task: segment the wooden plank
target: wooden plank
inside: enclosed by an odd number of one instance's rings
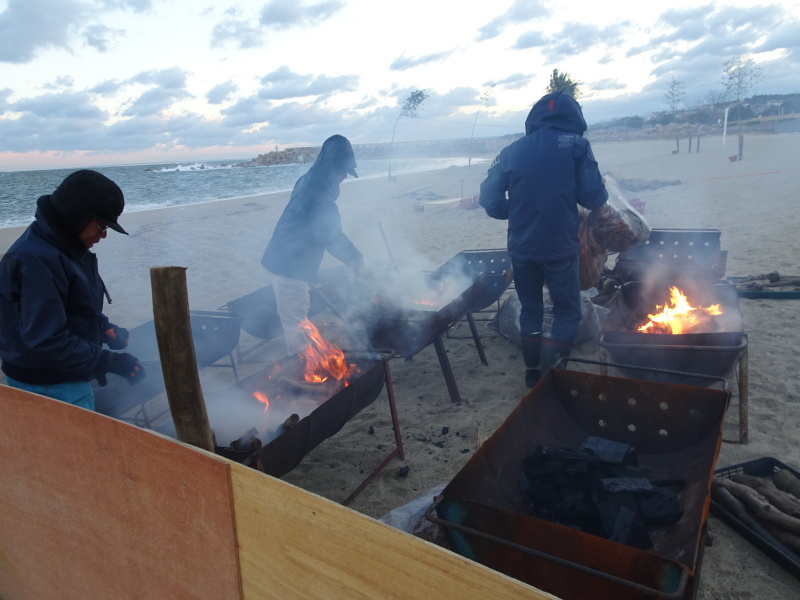
[[[320,497],[238,464],[230,464],[243,594],[246,600],[291,599],[344,600],[386,598],[415,600],[448,598],[551,599],[555,597],[490,569]]]
[[[20,600],[50,598],[172,598],[225,599],[241,597],[227,463],[170,439],[80,408],[5,386],[0,389],[0,598]]]
[[[214,443],[200,382],[192,333],[186,279],[186,267],[167,266],[150,268],[155,329],[168,401],[178,439],[213,453]]]

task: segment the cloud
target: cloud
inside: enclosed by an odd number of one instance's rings
[[[426,64],[443,61],[453,54],[453,50],[433,53],[414,58],[405,56],[404,54],[394,60],[389,67],[391,71],[402,71]]]
[[[47,89],[56,89],[69,88],[73,87],[74,83],[74,79],[70,76],[57,76],[54,82],[46,84],[43,86]]]
[[[356,90],[359,82],[359,77],[355,75],[345,75],[336,77],[305,75],[297,74],[286,66],[282,66],[261,78],[262,87],[258,93],[259,98],[270,100],[279,100],[323,95]]]
[[[589,86],[594,91],[616,90],[620,90],[625,89],[626,86],[627,85],[613,78],[604,78],[606,79],[597,80],[590,83]]]
[[[479,28],[478,41],[488,40],[497,37],[504,31],[506,27],[521,24],[539,18],[544,18],[550,15],[550,11],[545,5],[544,0],[515,0],[509,9],[503,14],[497,17],[485,25]]]
[[[55,47],[68,47],[68,33],[77,25],[84,21],[86,8],[83,3],[73,0],[8,0],[7,7],[0,15],[0,62],[23,64],[32,61],[40,50]]]
[[[106,113],[93,104],[91,94],[83,91],[77,92],[65,91],[58,93],[46,94],[17,101],[10,105],[10,109],[15,112],[29,113],[38,117],[53,119],[105,119]]]
[[[238,90],[238,86],[232,81],[227,81],[217,85],[206,93],[206,98],[209,103],[213,105],[221,104],[223,102],[231,95]]]
[[[101,25],[91,25],[84,30],[82,35],[86,41],[87,45],[95,49],[99,52],[105,52],[111,47],[111,38],[120,37],[125,35],[124,30],[117,30]]]
[[[156,115],[169,108],[175,101],[189,97],[191,95],[184,90],[180,89],[157,88],[159,87],[144,91],[136,100],[135,99],[127,109],[122,112],[122,116],[147,116]]]
[[[627,20],[604,27],[599,27],[593,24],[573,22],[566,23],[560,32],[552,36],[548,43],[543,49],[545,56],[552,62],[565,57],[575,56],[589,51],[596,52],[596,46],[613,47],[619,45],[623,38],[623,33],[631,26]]]
[[[530,31],[520,35],[517,39],[516,43],[512,46],[513,49],[520,50],[537,47],[542,47],[549,43],[548,39],[541,31]]]
[[[259,48],[264,45],[267,33],[271,30],[278,31],[298,27],[315,26],[328,19],[344,7],[344,3],[337,0],[330,0],[316,4],[307,4],[299,0],[274,0],[264,5],[256,23],[254,17],[245,15],[240,16],[241,11],[233,6],[226,11],[228,17],[214,26],[212,30],[211,47],[220,47],[231,41],[241,49]]]
[[[128,80],[129,82],[155,85],[161,87],[171,90],[181,89],[185,87],[186,83],[186,72],[178,66],[166,69],[145,71],[138,74]]]
[[[124,84],[116,80],[106,80],[90,88],[89,92],[100,95],[112,95],[118,91],[122,88]]]
[[[8,98],[12,95],[12,90],[8,88],[0,89],[0,115],[2,115],[6,112],[9,107]]]
[[[212,30],[211,47],[217,47],[222,46],[229,41],[235,42],[240,49],[249,49],[263,46],[263,40],[264,32],[257,26],[251,25],[247,19],[239,19],[229,18],[215,25]]]
[[[493,85],[510,90],[521,89],[528,86],[533,79],[533,75],[520,73],[516,73],[502,79],[496,80],[491,80],[485,84],[488,86]]]
[[[329,0],[318,4],[308,5],[299,0],[272,0],[263,7],[260,17],[260,24],[271,29],[280,30],[309,25],[316,25],[332,16],[344,7],[344,3],[336,0]]]

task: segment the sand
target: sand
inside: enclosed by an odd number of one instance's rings
[[[596,143],[593,150],[603,171],[639,190],[626,193],[645,202],[645,217],[652,228],[713,228],[722,231],[722,248],[728,251],[726,276],[749,276],[772,271],[799,276],[800,170],[800,135],[746,135],[743,161],[731,162],[728,157],[738,152],[735,135],[723,147],[720,137],[703,137],[699,151],[674,153],[675,139]],[[395,459],[352,503],[351,508],[375,519],[449,481],[526,393],[520,349],[479,320],[478,327],[489,365],[483,366],[464,322],[443,339],[462,399],[461,404],[452,403],[433,347],[429,346],[407,361],[398,358],[390,362],[406,460]],[[111,235],[97,247],[101,273],[114,301],[105,312],[115,323],[131,328],[152,318],[149,268],[171,264],[186,267],[191,309],[214,310],[271,282],[259,263],[262,252],[289,194],[283,193],[123,215],[121,221],[131,236]],[[461,209],[458,199],[475,195],[490,163],[486,160],[468,166],[399,176],[393,183],[381,178],[345,182],[339,201],[345,230],[371,262],[433,269],[462,250],[504,248],[505,223],[488,218],[482,210]],[[717,468],[769,456],[800,470],[800,406],[798,300],[740,300],[749,350],[749,444],[722,443]],[[305,457],[300,465],[284,477],[287,482],[341,503],[394,446],[386,393]],[[714,515],[708,519],[713,544],[705,549],[698,595],[702,599],[798,598],[798,581]],[[234,383],[229,369],[206,369],[201,375],[206,396],[222,393]],[[265,367],[266,354],[281,352],[273,343],[266,352],[239,365],[242,377]],[[22,228],[0,229],[0,253],[5,252]],[[737,438],[735,401],[726,418],[725,439]],[[574,349],[574,355],[597,359],[599,346],[589,341]],[[258,342],[243,332],[241,342],[245,350]],[[438,203],[414,200],[411,193],[427,194]],[[430,530],[424,534],[435,541],[442,538]],[[324,267],[339,263],[327,256]],[[732,374],[728,384],[737,392]]]

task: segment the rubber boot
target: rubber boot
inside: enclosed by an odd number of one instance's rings
[[[569,356],[571,349],[571,344],[549,338],[545,336],[541,342],[541,373],[546,373],[560,358]]]
[[[526,369],[525,378],[526,385],[530,388],[534,387],[541,377],[541,347],[542,333],[532,333],[534,334],[521,335],[521,343],[523,356]]]

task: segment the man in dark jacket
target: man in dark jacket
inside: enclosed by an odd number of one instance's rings
[[[3,372],[9,385],[94,410],[94,397],[90,381],[95,378],[104,386],[108,372],[126,377],[133,385],[145,375],[137,359],[131,355],[103,349],[103,343],[116,350],[127,347],[128,331],[112,324],[102,312],[104,297],[111,300],[98,271],[96,255],[88,249],[107,236],[107,227],[127,235],[117,220],[124,207],[123,193],[115,183],[97,171],[81,170],[68,175],[52,194],[38,198],[35,220],[14,243],[0,261],[0,358]]]
[[[490,168],[480,188],[480,203],[490,217],[508,220],[508,251],[512,261],[515,286],[521,304],[520,329],[527,384],[531,388],[559,357],[568,355],[581,319],[579,264],[580,243],[578,238],[579,216],[577,204],[592,211],[604,204],[608,195],[589,143],[582,135],[587,128],[580,106],[571,96],[557,92],[543,96],[533,107],[526,120],[526,136],[503,149]],[[542,337],[544,312],[543,287],[546,283],[553,303],[554,322],[549,336]]]
[[[300,324],[307,319],[310,306],[309,283],[315,282],[325,251],[352,268],[359,275],[368,274],[362,255],[342,230],[341,218],[336,201],[340,192],[339,185],[349,175],[356,177],[356,160],[349,140],[341,135],[333,135],[324,142],[317,158],[306,174],[299,178],[262,257],[262,265],[271,273],[279,316],[284,332],[288,355],[293,356],[301,352],[309,342]]]

